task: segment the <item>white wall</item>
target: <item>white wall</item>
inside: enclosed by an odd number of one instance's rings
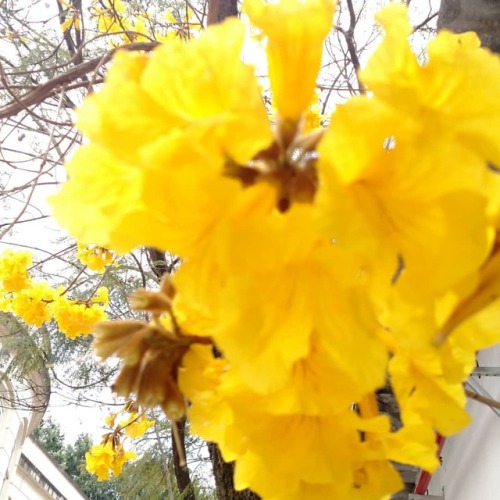
[[[447,439],[442,452],[442,465],[433,477],[429,486],[429,494],[438,495],[444,494],[444,498],[450,500],[500,500],[500,418],[488,406],[469,400],[467,408],[473,420],[467,429],[460,434]],[[478,353],[479,366],[490,367],[500,367],[500,345]],[[473,379],[486,389],[494,399],[500,401],[500,377],[484,377]]]
[[[3,380],[0,384],[0,388],[1,404],[2,408],[0,416],[0,500],[8,500],[10,492],[10,487],[15,475],[18,461],[20,456],[22,444],[26,436],[28,425],[28,419],[24,417],[15,409],[10,407],[10,402],[14,393],[11,385],[7,380]]]

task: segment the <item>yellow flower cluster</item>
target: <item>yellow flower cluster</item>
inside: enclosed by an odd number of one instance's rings
[[[10,249],[6,249],[0,256],[0,281],[5,292],[18,292],[27,286],[30,280],[28,269],[32,264],[32,257],[31,253],[24,251],[15,252]]]
[[[164,42],[168,39],[178,37],[189,38],[191,34],[200,30],[201,26],[199,21],[191,8],[187,8],[184,18],[179,22],[173,14],[171,9],[167,9],[164,18],[160,20],[160,24],[164,29],[164,35],[153,32],[152,26],[154,25],[153,18],[147,11],[133,12],[132,8],[127,8],[127,4],[121,0],[106,0],[102,1],[94,1],[91,6],[91,14],[96,21],[99,32],[115,36],[111,44],[115,46],[138,42],[149,42],[153,41]]]
[[[102,90],[89,97],[78,114],[78,125],[89,139],[68,164],[70,179],[52,202],[57,219],[80,239],[125,252],[140,244],[163,248],[182,256],[185,262],[174,278],[173,308],[182,331],[211,339],[224,357],[215,359],[212,347],[195,342],[184,356],[178,383],[191,402],[188,412],[194,433],[219,444],[225,460],[236,460],[236,488],[251,488],[265,498],[295,500],[332,498],[379,499],[403,487],[392,462],[410,463],[432,472],[437,466],[434,431],[449,435],[462,429],[468,421],[462,384],[473,366],[476,351],[500,340],[497,298],[500,294],[500,175],[500,58],[480,48],[477,35],[441,33],[428,45],[427,62],[420,65],[407,40],[411,32],[405,6],[393,2],[377,16],[386,35],[360,76],[369,94],[353,98],[335,110],[327,129],[309,132],[302,120],[313,98],[323,41],[331,26],[334,7],[331,0],[282,0],[278,3],[245,0],[244,9],[266,43],[271,90],[278,117],[271,126],[252,68],[240,60],[246,30],[235,18],[211,28],[189,43],[171,39],[151,54],[118,53]],[[402,428],[392,430],[388,416],[379,413],[376,392],[389,383],[401,409]]]
[[[0,311],[14,313],[29,325],[40,327],[46,322],[53,320],[57,322],[59,330],[68,337],[73,339],[80,335],[89,334],[96,322],[107,320],[105,310],[108,304],[108,290],[104,287],[100,287],[93,296],[86,301],[67,299],[66,292],[63,288],[55,289],[46,281],[35,281],[31,278],[28,268],[32,263],[32,255],[28,252],[15,252],[9,249],[0,254]]]
[[[135,459],[138,456],[133,452],[124,450],[121,443],[115,444],[112,439],[94,446],[85,454],[86,462],[86,470],[91,473],[97,475],[98,482],[110,479],[110,470],[115,477],[121,474],[125,462]]]
[[[113,34],[119,35],[120,44],[126,44],[134,42],[146,42],[151,41],[148,31],[147,24],[148,19],[145,15],[139,16],[132,16],[127,12],[126,5],[122,0],[106,0],[103,2],[95,1],[91,6],[91,11],[92,15],[97,21],[98,30],[102,33]]]
[[[114,257],[112,252],[107,249],[94,245],[87,245],[78,244],[76,256],[82,264],[86,265],[90,269],[99,273],[103,273],[108,265],[112,264]]]
[[[134,452],[124,450],[121,440],[123,433],[129,438],[134,439],[143,436],[146,431],[155,424],[155,421],[148,420],[144,412],[140,410],[133,402],[129,401],[117,412],[109,414],[105,421],[110,431],[103,436],[103,440],[100,444],[92,446],[91,450],[86,453],[86,468],[88,472],[97,475],[99,481],[110,479],[110,471],[115,477],[121,474],[124,463],[138,457]],[[117,424],[116,422],[119,415],[124,417]]]

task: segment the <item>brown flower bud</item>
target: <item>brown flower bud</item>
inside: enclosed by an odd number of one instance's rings
[[[141,289],[139,289],[130,295],[130,304],[132,309],[139,311],[147,311],[155,315],[159,315],[163,313],[171,311],[171,301],[169,297],[161,292],[157,292]]]

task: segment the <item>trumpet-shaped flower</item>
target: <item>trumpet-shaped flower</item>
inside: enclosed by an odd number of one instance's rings
[[[286,120],[296,121],[306,110],[311,103],[316,82],[316,77],[320,67],[323,42],[331,28],[335,3],[331,0],[313,0],[306,2],[298,0],[283,0],[278,3],[265,3],[260,0],[245,0],[244,9],[253,24],[261,29],[267,40],[267,52],[269,75],[274,103],[278,111],[279,116]]]

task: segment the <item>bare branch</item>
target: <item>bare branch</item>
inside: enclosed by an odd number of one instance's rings
[[[109,50],[102,56],[80,64],[62,74],[55,77],[43,84],[19,97],[14,101],[0,108],[0,119],[12,117],[24,110],[41,103],[48,98],[52,97],[59,92],[61,87],[78,79],[96,70],[110,60],[117,50],[140,51],[151,51],[160,44],[157,42],[147,42],[149,43],[138,42]]]

